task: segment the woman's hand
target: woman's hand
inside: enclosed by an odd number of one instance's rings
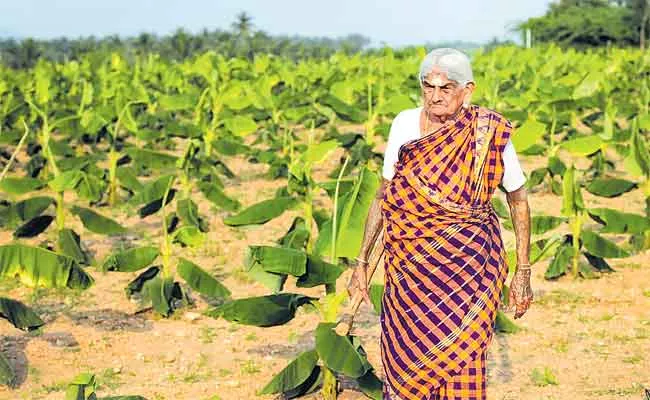
[[[368,263],[358,262],[354,269],[348,285],[348,292],[352,297],[359,290],[364,300],[368,305],[372,304],[369,296],[368,287],[368,282],[367,273]]]
[[[533,295],[530,281],[531,269],[518,269],[513,276],[509,289],[509,299],[508,303],[510,308],[515,307],[515,314],[514,318],[517,319],[523,316],[528,309],[533,299]]]

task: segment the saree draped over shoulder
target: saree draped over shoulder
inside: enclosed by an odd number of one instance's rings
[[[385,261],[385,288],[381,321],[381,355],[386,377],[385,388],[391,399],[410,400],[437,399],[447,383],[454,380],[457,375],[473,366],[476,360],[484,360],[486,348],[491,341],[501,291],[507,272],[499,224],[490,200],[503,175],[502,153],[512,131],[509,121],[495,112],[474,106],[461,111],[459,116],[427,136],[404,144],[400,149],[394,176],[385,192],[383,202]]]

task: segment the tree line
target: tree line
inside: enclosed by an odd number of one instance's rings
[[[561,0],[551,4],[546,14],[540,17],[529,19],[517,27],[523,31],[531,29],[535,41],[544,43],[553,42],[563,46],[570,46],[582,48],[611,45],[618,46],[638,46],[644,50],[648,45],[648,35],[650,31],[650,0]]]

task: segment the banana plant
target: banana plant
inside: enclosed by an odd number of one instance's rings
[[[606,272],[612,270],[606,260],[610,258],[623,258],[629,256],[629,252],[621,248],[613,242],[586,227],[586,219],[587,215],[593,215],[597,221],[600,215],[603,222],[603,216],[609,214],[601,209],[589,210],[585,205],[581,191],[581,187],[576,178],[576,168],[572,165],[566,171],[563,177],[563,204],[561,212],[569,226],[570,232],[559,239],[559,244],[545,274],[546,279],[557,278],[570,270],[575,278],[580,274],[584,276],[591,276],[593,270]],[[587,263],[582,262],[584,256]],[[554,220],[553,225],[558,223]],[[605,217],[605,221],[610,220]]]
[[[323,398],[335,399],[338,391],[338,379],[342,375],[355,379],[364,393],[371,398],[379,399],[381,395],[381,384],[367,358],[359,340],[353,336],[338,336],[334,329],[347,295],[345,290],[337,291],[336,284],[344,269],[339,263],[339,257],[352,258],[359,252],[366,215],[379,184],[377,174],[363,168],[350,191],[340,196],[342,173],[338,176],[332,219],[320,225],[318,243],[328,248],[329,261],[325,261],[320,254],[314,254],[306,244],[310,235],[304,219],[296,219],[290,229],[279,241],[280,246],[250,246],[246,268],[251,276],[273,290],[275,294],[257,297],[232,300],[208,311],[206,315],[244,324],[262,327],[281,325],[293,319],[299,306],[314,305],[321,315],[321,321],[315,331],[316,348],[302,353],[260,390],[259,394],[281,393],[287,398],[298,397],[316,390],[320,385]],[[295,277],[297,288],[323,286],[326,294],[320,299],[296,293],[281,292],[287,277]]]
[[[96,393],[99,385],[94,374],[90,373],[83,373],[76,376],[68,385],[66,391],[65,400],[147,400],[144,397],[137,395],[115,396],[103,397],[98,397]]]
[[[31,331],[39,328],[45,324],[40,317],[30,308],[18,301],[3,297],[0,297],[0,317],[11,323],[15,328],[26,331]],[[4,354],[0,353],[0,385],[7,386],[13,385],[15,381],[15,373],[8,360]]]
[[[160,211],[161,241],[159,247],[146,246],[119,251],[109,255],[104,261],[102,269],[106,271],[133,272],[148,268],[129,283],[126,289],[127,296],[140,294],[143,300],[151,303],[155,312],[165,317],[169,317],[179,306],[188,304],[191,300],[180,284],[175,281],[176,272],[184,279],[189,287],[214,301],[220,301],[230,296],[230,291],[208,273],[192,262],[180,256],[174,265],[173,248],[175,242],[183,246],[196,247],[203,245],[208,227],[205,219],[199,215],[197,204],[191,199],[195,171],[193,161],[198,153],[200,144],[189,140],[183,157],[175,160],[176,173],[164,175],[143,187],[130,201],[132,205],[140,205],[139,214],[142,218],[148,218]],[[175,213],[168,213],[167,209],[172,202],[177,206]],[[162,266],[152,265],[160,257]],[[177,181],[181,186],[176,189]]]

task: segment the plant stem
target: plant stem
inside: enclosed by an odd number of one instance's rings
[[[174,176],[170,181],[162,200],[162,204],[161,208],[162,216],[163,242],[161,247],[161,251],[163,267],[163,278],[168,278],[172,277],[171,264],[170,262],[171,258],[171,239],[168,233],[167,228],[167,215],[165,209],[165,204],[166,204],[169,192],[174,182],[175,178]]]
[[[324,400],[337,400],[337,381],[336,377],[333,372],[328,368],[324,366],[323,381],[323,385],[321,391],[322,396]]]
[[[114,147],[111,147],[108,157],[109,161],[109,205],[112,207],[116,205],[117,199],[117,175],[116,177],[117,162],[119,158],[119,154],[114,150]]]
[[[7,164],[0,175],[0,181],[2,181],[13,163],[29,133],[29,129],[27,125],[23,119],[23,123],[25,131],[16,148],[12,154]]]
[[[574,278],[578,278],[579,269],[580,247],[580,236],[582,224],[583,211],[578,211],[576,215],[574,216],[571,224],[572,228],[572,238],[573,252],[572,267]]]

